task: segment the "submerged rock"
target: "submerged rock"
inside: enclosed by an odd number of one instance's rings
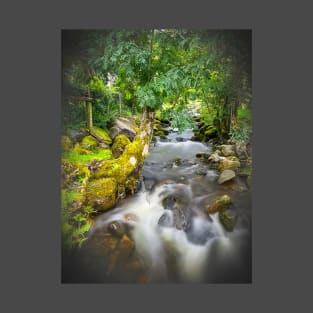
[[[229,169],[225,170],[220,174],[220,175],[218,179],[218,183],[220,184],[224,184],[223,183],[232,179],[237,176],[233,170],[227,170]]]
[[[214,214],[214,213],[223,211],[231,202],[231,200],[229,196],[228,195],[224,195],[220,197],[214,202],[214,203],[207,208],[207,212],[210,214]]]

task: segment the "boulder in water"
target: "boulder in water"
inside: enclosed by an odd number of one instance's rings
[[[230,209],[222,212],[219,212],[219,219],[224,228],[229,232],[232,232],[234,229],[236,223],[237,217],[237,215],[235,211]]]
[[[224,184],[223,183],[232,179],[237,176],[233,170],[226,169],[228,170],[224,170],[220,175],[218,179],[218,183],[220,184]]]
[[[118,237],[122,237],[125,233],[126,231],[125,227],[122,222],[118,221],[113,221],[108,224],[108,231],[113,235]]]
[[[217,200],[207,208],[207,212],[210,214],[214,214],[214,213],[223,211],[231,202],[231,200],[229,196],[228,195],[224,195],[220,197]]]

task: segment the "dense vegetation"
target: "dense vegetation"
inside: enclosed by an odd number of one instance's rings
[[[141,113],[146,106],[157,111],[164,117],[170,118],[174,126],[190,127],[191,121],[187,112],[189,103],[198,103],[201,114],[206,123],[214,125],[220,138],[229,137],[247,139],[250,133],[251,85],[251,31],[204,31],[169,29],[162,30],[143,30],[139,31],[119,30],[107,30],[63,31],[63,38],[63,125],[64,129],[85,127],[85,105],[83,101],[71,100],[66,96],[84,95],[89,91],[92,97],[93,117],[94,125],[105,128],[112,119],[119,116],[132,116]]]
[[[187,128],[197,128],[195,120],[191,118],[190,110],[197,110],[200,114],[203,133],[198,129],[198,140],[206,141],[212,133],[219,142],[244,140],[248,142],[251,132],[251,31],[218,31],[171,29],[157,30],[70,30],[62,32],[62,178],[62,225],[63,243],[66,247],[79,246],[86,240],[85,235],[92,222],[92,216],[100,212],[91,200],[86,199],[89,193],[87,183],[90,179],[90,166],[96,161],[107,161],[100,173],[90,185],[111,189],[121,195],[134,190],[138,174],[128,179],[121,169],[124,161],[134,157],[142,163],[137,148],[142,152],[144,146],[135,138],[131,145],[128,138],[119,137],[113,142],[107,133],[116,117],[133,117],[137,124],[133,132],[139,135],[140,119],[143,113],[152,111],[158,119],[170,121],[172,127],[180,131]],[[69,140],[68,131],[79,130],[84,133],[84,138],[78,142]],[[104,169],[110,174],[103,179]],[[118,149],[127,151],[122,156]]]

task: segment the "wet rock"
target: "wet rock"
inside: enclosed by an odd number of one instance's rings
[[[176,140],[177,142],[181,142],[185,141],[185,139],[181,137],[177,137]]]
[[[227,170],[229,169],[225,170],[220,174],[220,175],[218,179],[218,184],[223,184],[223,183],[228,181],[232,179],[237,176],[233,170]]]
[[[234,156],[235,154],[235,146],[233,145],[220,145],[219,148],[221,152],[222,155],[226,157],[229,156]]]
[[[119,221],[113,221],[108,224],[108,231],[113,235],[117,237],[121,237],[125,234],[126,230],[126,229],[123,223]]]
[[[196,169],[195,172],[196,175],[200,175],[203,176],[207,174],[208,169],[205,167],[200,167]]]
[[[174,163],[176,166],[180,166],[182,164],[182,160],[180,158],[176,158],[175,160],[174,158]]]
[[[172,227],[174,226],[173,219],[173,218],[169,212],[166,212],[159,218],[158,225],[165,227]]]
[[[210,155],[206,153],[197,153],[196,156],[196,158],[199,158],[207,160],[209,159]]]
[[[214,214],[214,213],[223,211],[231,202],[231,200],[229,196],[228,195],[224,195],[220,197],[219,197],[214,203],[207,208],[207,212],[210,214]]]
[[[242,192],[247,191],[247,187],[244,183],[239,177],[235,177],[235,178],[231,180],[224,183],[223,184],[224,187],[230,190],[237,192]]]
[[[219,212],[219,219],[224,228],[229,232],[232,232],[234,229],[237,219],[237,215],[235,211],[230,209],[222,212]]]
[[[219,168],[220,172],[223,172],[225,170],[231,170],[235,171],[240,167],[240,163],[236,157],[228,157],[230,158],[225,158],[221,160],[220,159]]]
[[[124,219],[126,222],[133,221],[131,222],[135,222],[139,221],[139,220],[138,216],[133,213],[128,213],[124,215]]]

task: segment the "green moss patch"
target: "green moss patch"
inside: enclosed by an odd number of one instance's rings
[[[84,148],[89,149],[95,149],[98,145],[99,143],[98,142],[93,136],[89,135],[87,136],[86,136],[82,139],[81,144]]]
[[[123,134],[120,134],[115,137],[114,142],[112,146],[112,154],[114,158],[118,158],[123,152],[125,148],[129,143],[130,145],[130,139],[129,141],[128,137]]]
[[[98,127],[92,127],[90,130],[90,134],[95,137],[99,141],[109,145],[112,143],[112,140],[106,131]]]

